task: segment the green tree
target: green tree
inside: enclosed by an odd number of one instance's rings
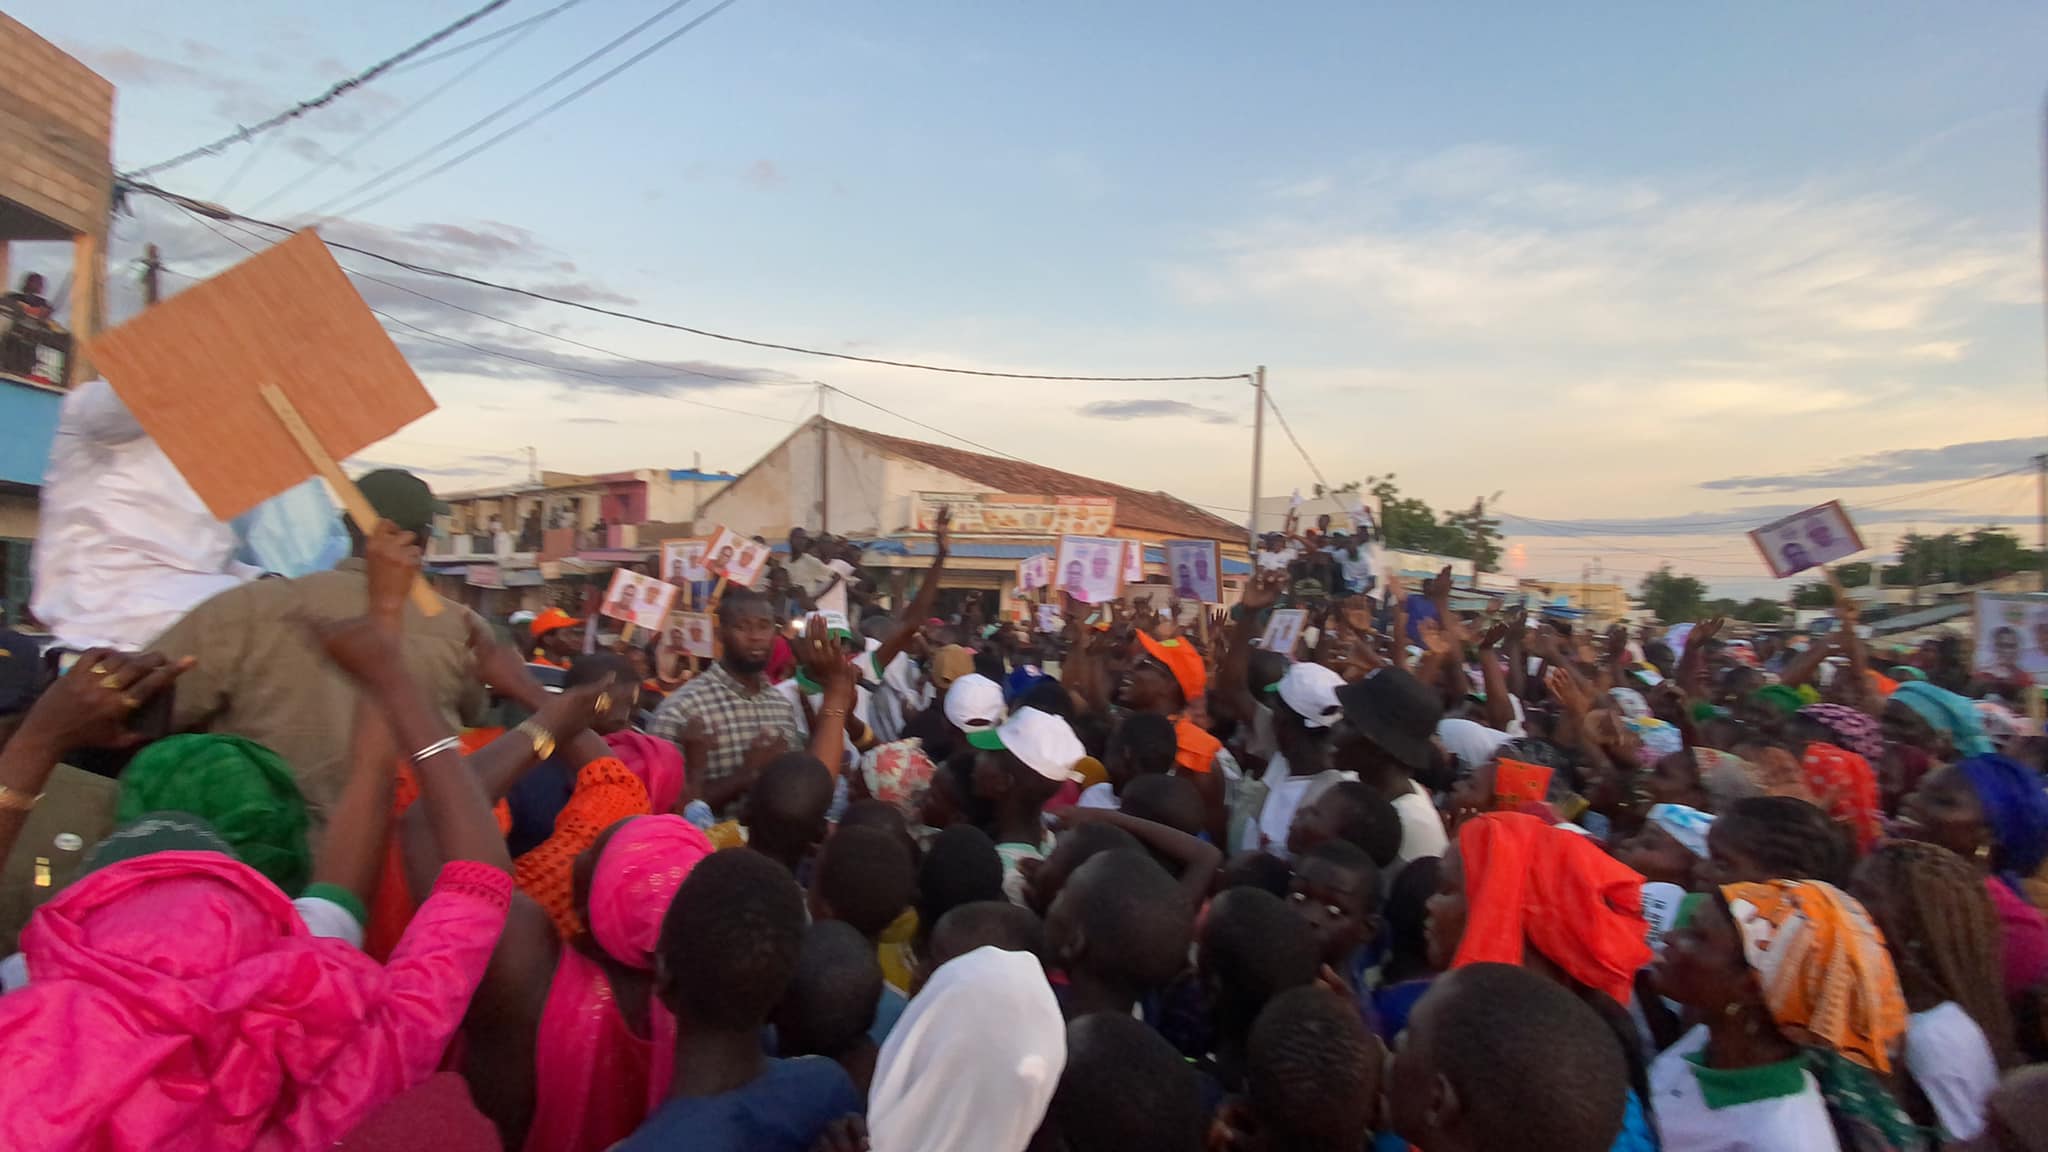
[[[1747,622],[1767,625],[1778,623],[1784,619],[1786,611],[1782,603],[1764,598],[1754,598],[1736,609],[1733,614],[1736,618]]]
[[[1893,586],[1947,582],[1973,584],[2040,567],[2040,553],[2024,547],[2019,537],[2006,530],[1988,525],[1965,534],[1951,532],[1932,536],[1910,533],[1899,541],[1900,563],[1884,572],[1884,583]]]
[[[1829,608],[1835,604],[1834,591],[1825,583],[1811,583],[1795,586],[1791,598],[1794,607],[1804,609]]]
[[[1436,512],[1420,499],[1401,496],[1394,474],[1390,473],[1383,477],[1368,477],[1365,482],[1366,490],[1379,500],[1381,507],[1381,529],[1386,547],[1402,550],[1440,552],[1446,540],[1446,530],[1438,522]]]
[[[1638,600],[1666,625],[1695,620],[1704,615],[1706,585],[1695,577],[1675,575],[1668,564],[1653,572],[1647,573],[1639,584]]]
[[[1484,500],[1476,500],[1470,509],[1446,514],[1444,518],[1444,531],[1457,533],[1456,548],[1446,548],[1447,554],[1472,560],[1477,571],[1486,572],[1497,571],[1501,551],[1498,544],[1500,538],[1499,521],[1486,515]]]

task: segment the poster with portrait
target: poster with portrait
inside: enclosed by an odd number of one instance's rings
[[[1097,604],[1115,600],[1119,593],[1124,560],[1124,540],[1117,538],[1062,536],[1060,540],[1056,569],[1059,589],[1083,603]]]
[[[1065,622],[1057,606],[1048,603],[1036,605],[1035,620],[1037,630],[1042,633],[1059,633],[1065,628]]]
[[[703,583],[714,579],[705,566],[711,541],[700,538],[662,541],[661,566],[662,578],[669,583],[678,585]]]
[[[750,587],[758,581],[770,555],[769,547],[721,526],[719,531],[711,538],[706,566],[714,577],[725,579],[731,586]]]
[[[663,639],[664,650],[708,660],[714,656],[714,639],[712,618],[708,613],[688,612],[672,612],[669,618],[668,627]]]
[[[1833,563],[1861,552],[1865,547],[1846,511],[1838,501],[1830,501],[1752,530],[1749,534],[1775,578],[1783,579],[1814,567]]]
[[[1291,660],[1304,631],[1307,615],[1306,609],[1279,609],[1272,612],[1261,645],[1266,650],[1280,653]]]
[[[1176,596],[1185,602],[1190,600],[1211,604],[1221,602],[1218,545],[1213,541],[1187,540],[1169,540],[1164,542],[1167,572]]]
[[[1018,565],[1016,584],[1017,592],[1022,595],[1051,585],[1054,559],[1050,553],[1038,553],[1025,558]]]
[[[1979,676],[2005,682],[2048,682],[2048,593],[1979,593],[1974,596],[1975,642],[1972,670]]]
[[[664,626],[672,609],[678,590],[674,585],[623,568],[616,570],[600,608],[600,614],[610,618],[621,620],[651,632],[659,632]]]
[[[1126,540],[1123,574],[1123,582],[1127,585],[1143,584],[1145,580],[1144,565],[1144,542],[1136,540]]]

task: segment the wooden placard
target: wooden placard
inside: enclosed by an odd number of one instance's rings
[[[90,358],[216,518],[226,521],[315,474],[317,462],[301,449],[262,392],[266,384],[277,387],[332,460],[345,460],[433,410],[436,404],[316,234],[306,230],[91,340]]]

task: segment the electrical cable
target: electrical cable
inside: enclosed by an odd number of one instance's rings
[[[388,75],[402,75],[469,51],[538,23],[544,22],[570,4],[566,3],[559,6],[520,20],[432,54],[410,60],[391,69]],[[569,0],[572,4],[581,0]]]
[[[1330,490],[1331,486],[1319,468],[1306,451],[1292,430],[1285,417],[1272,397],[1270,383],[1264,393],[1265,401],[1288,439],[1326,492]]]
[[[739,0],[721,0],[713,8],[694,18],[613,68],[522,120],[452,158],[366,200],[359,201],[343,211],[343,215],[356,215],[459,165],[492,148],[587,94],[648,58],[729,8]]]
[[[156,174],[206,156],[217,154],[225,148],[294,120],[331,102],[347,92],[368,82],[467,26],[502,7],[509,0],[490,0],[483,5],[422,40],[354,75],[331,86],[318,96],[301,102],[254,125],[243,127],[215,141],[162,161],[122,174],[137,179]]]
[[[496,282],[409,261],[322,236],[327,247],[361,255],[404,270],[486,288],[596,314],[729,343],[812,356],[909,369],[981,377],[1062,382],[1203,382],[1247,380],[1251,374],[1145,376],[1065,375],[992,371],[861,356],[726,334]],[[122,181],[123,188],[162,199],[215,220],[240,222],[291,235],[301,230],[192,199],[145,182]]]
[[[560,83],[640,35],[648,29],[689,4],[694,0],[673,0],[669,4],[585,56],[460,130],[350,189],[328,199],[308,212],[309,216],[330,216],[329,210],[339,203],[353,200],[423,161],[468,138],[511,112],[521,104]],[[370,200],[330,215],[347,215],[360,211],[375,200]]]
[[[508,32],[518,32],[498,47],[414,101],[392,117],[360,134],[338,151],[334,151],[317,164],[255,202],[250,211],[258,211],[316,178],[411,117],[430,103],[523,42],[545,22],[584,0],[565,0],[556,6],[492,34],[492,38]]]

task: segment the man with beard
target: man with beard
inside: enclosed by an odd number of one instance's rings
[[[683,746],[703,738],[706,752],[699,779],[692,779],[695,792],[720,814],[748,788],[743,769],[757,740],[781,741],[785,748],[801,748],[794,709],[788,699],[773,689],[764,676],[777,630],[768,600],[745,589],[729,589],[717,607],[717,626],[723,652],[710,668],[664,700],[650,724],[650,733]],[[693,778],[701,766],[691,763]]]

